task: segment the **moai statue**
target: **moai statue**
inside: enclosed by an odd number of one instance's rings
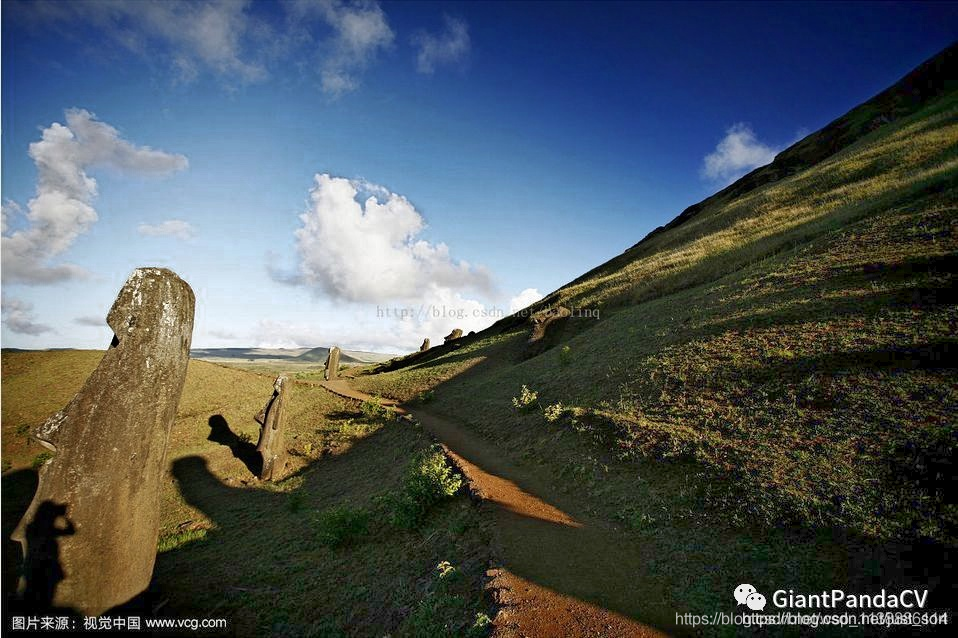
[[[338,374],[340,354],[340,349],[335,346],[330,349],[325,365],[324,379],[328,381],[338,378]]]
[[[452,332],[444,338],[444,342],[447,343],[454,341],[462,337],[463,331],[459,328],[452,330]]]
[[[429,338],[425,338],[419,350],[419,352],[424,352],[430,349],[430,342]]]
[[[275,379],[272,395],[261,412],[254,418],[261,426],[259,438],[256,449],[262,459],[260,478],[264,480],[274,481],[279,480],[283,477],[287,459],[287,452],[285,444],[285,412],[287,396],[287,377],[280,376]]]
[[[550,325],[562,319],[565,319],[571,316],[571,310],[563,306],[557,306],[542,310],[530,316],[530,321],[532,328],[528,343],[533,344],[544,338]]]
[[[60,411],[36,429],[35,437],[56,455],[40,469],[38,487],[31,504],[11,537],[22,544],[26,566],[49,562],[46,580],[39,569],[25,569],[20,589],[27,604],[72,609],[92,617],[134,598],[147,588],[153,573],[160,517],[159,500],[166,468],[167,444],[186,376],[193,327],[195,300],[191,287],[174,273],[163,268],[139,268],[127,279],[106,319],[115,334],[110,347],[76,396]]]

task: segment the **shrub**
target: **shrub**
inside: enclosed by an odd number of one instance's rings
[[[558,403],[547,406],[543,411],[544,417],[548,422],[553,423],[557,421],[562,417],[566,410],[566,408],[561,403]]]
[[[360,406],[360,410],[365,417],[369,419],[389,419],[391,415],[389,410],[377,401],[363,401]]]
[[[338,547],[352,542],[367,534],[370,514],[362,508],[356,508],[346,505],[342,505],[325,510],[318,515],[319,539],[325,546]]]
[[[414,528],[418,525],[432,506],[444,499],[453,496],[462,485],[462,477],[450,467],[440,446],[435,445],[417,454],[407,466],[400,493],[384,497],[390,512],[390,521],[399,527]]]
[[[537,392],[530,390],[526,385],[522,385],[519,397],[513,397],[512,400],[513,406],[520,411],[530,411],[539,405]]]
[[[571,349],[567,344],[560,349],[559,354],[559,361],[560,365],[565,366],[569,365],[573,360]]]

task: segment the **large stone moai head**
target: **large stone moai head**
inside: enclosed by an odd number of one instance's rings
[[[333,380],[338,378],[340,355],[340,349],[334,346],[330,350],[325,365],[325,371],[324,376],[325,380]]]
[[[38,490],[12,538],[22,543],[27,567],[21,589],[27,604],[70,608],[91,616],[132,599],[148,587],[154,565],[159,524],[159,498],[169,436],[185,381],[193,326],[195,301],[191,287],[174,273],[162,268],[141,268],[134,271],[121,290],[106,320],[116,335],[101,362],[69,404],[37,429],[35,437],[57,454],[40,469]],[[53,582],[37,582],[45,571]]]
[[[262,460],[260,475],[261,480],[277,481],[283,477],[287,460],[287,451],[285,443],[285,427],[288,379],[284,376],[278,376],[274,382],[273,393],[263,409],[255,418],[261,426],[259,439],[256,449]]]
[[[420,352],[424,352],[430,349],[430,340],[429,338],[425,338],[419,350]]]
[[[461,338],[464,332],[460,329],[456,328],[451,331],[450,334],[444,337],[444,343],[448,343],[456,340]]]

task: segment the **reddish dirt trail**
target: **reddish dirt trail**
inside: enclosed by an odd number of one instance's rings
[[[495,620],[494,636],[543,638],[579,636],[632,637],[665,636],[661,631],[634,619],[651,617],[662,627],[670,613],[665,595],[638,578],[645,557],[633,540],[588,517],[571,515],[557,504],[561,500],[548,477],[537,476],[527,468],[518,467],[492,445],[449,419],[416,407],[414,418],[443,443],[448,453],[468,479],[474,492],[490,507],[495,518],[495,533],[500,566],[490,569],[491,585],[502,608]],[[323,381],[322,386],[339,395],[361,401],[377,400],[405,414],[409,413],[393,401],[381,400],[351,388],[347,380]]]

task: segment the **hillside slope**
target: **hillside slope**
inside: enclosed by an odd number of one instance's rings
[[[430,398],[435,409],[456,415],[476,430],[530,457],[547,453],[546,435],[575,430],[597,443],[590,457],[598,465],[642,459],[669,459],[693,478],[682,497],[684,506],[712,508],[734,521],[836,527],[872,538],[928,539],[954,545],[958,512],[947,494],[954,494],[955,415],[958,411],[954,357],[958,320],[954,282],[958,251],[958,78],[954,46],[918,68],[899,83],[781,153],[776,160],[692,208],[621,255],[553,293],[531,311],[560,304],[581,312],[551,325],[546,339],[530,348],[528,319],[510,316],[453,349],[438,347],[427,356],[412,356],[402,369],[357,378],[357,388],[401,399]],[[655,527],[657,504],[628,502],[626,488],[609,487],[599,499],[637,528]]]

